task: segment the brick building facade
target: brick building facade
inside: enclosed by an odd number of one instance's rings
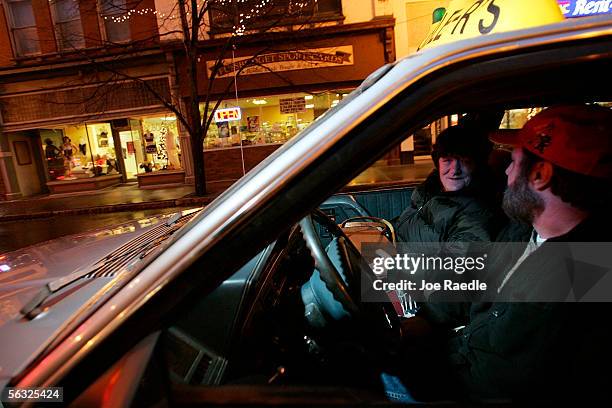
[[[0,0],[0,199],[10,199],[43,193],[78,191],[83,188],[99,188],[116,183],[140,179],[145,172],[166,171],[165,182],[171,179],[177,183],[194,181],[190,138],[174,115],[151,91],[178,105],[187,100],[188,79],[184,71],[185,63],[175,18],[169,18],[176,3],[171,0]],[[396,50],[394,20],[378,0],[364,0],[368,7],[345,0],[318,1],[319,12],[315,19],[299,26],[278,20],[279,30],[270,38],[276,47],[269,55],[286,54],[285,59],[306,54],[325,60],[336,55],[344,59],[341,63],[294,61],[292,66],[268,65],[269,73],[250,72],[234,80],[231,71],[212,86],[212,99],[223,99],[222,107],[240,107],[245,118],[239,121],[212,125],[204,146],[205,167],[210,189],[225,188],[352,90],[373,70],[395,59]],[[201,62],[198,71],[202,93],[207,90],[208,66],[229,33],[222,27],[223,17],[210,15],[201,46]],[[261,51],[263,34],[246,33],[231,58],[243,59]],[[233,80],[237,86],[230,97],[224,91]],[[399,158],[399,150],[388,155],[389,161]],[[286,104],[301,102],[297,109]],[[147,177],[148,186],[155,177]]]
[[[162,95],[170,94],[169,77],[173,67],[161,48],[154,0],[141,0],[137,2],[110,0],[3,0],[0,4],[0,179],[0,198],[9,199],[49,192],[75,191],[95,185],[101,187],[127,180],[128,165],[132,174],[137,163],[127,163],[126,158],[138,150],[136,132],[143,132],[132,118],[163,116],[168,112],[157,99],[140,85],[141,81]],[[96,176],[96,184],[88,179]]]

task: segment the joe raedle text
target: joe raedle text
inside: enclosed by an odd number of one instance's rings
[[[409,291],[448,291],[452,292],[457,291],[468,291],[472,292],[485,291],[487,290],[487,284],[477,279],[466,282],[457,282],[450,279],[446,279],[441,282],[429,282],[423,279],[415,281],[403,279],[396,282],[386,282],[381,279],[373,280],[373,288],[378,291],[392,291],[396,290]]]

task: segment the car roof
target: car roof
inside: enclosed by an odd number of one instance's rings
[[[529,88],[529,66],[535,67],[538,75],[563,61],[577,62],[574,70],[571,63],[566,72],[573,74],[586,64],[599,73],[609,67],[612,19],[609,15],[575,20],[547,26],[474,38],[425,50],[398,61],[388,71],[356,90],[349,100],[338,105],[264,161],[214,201],[180,232],[166,249],[142,268],[138,276],[116,293],[103,307],[91,312],[88,321],[59,335],[64,339],[44,357],[44,364],[38,364],[20,380],[20,386],[52,384],[86,354],[88,341],[98,342],[147,308],[169,308],[181,300],[170,293],[187,293],[195,288],[210,290],[229,276],[234,268],[251,257],[284,230],[374,161],[388,148],[401,140],[406,133],[464,105],[468,99],[465,94],[470,88],[489,89],[491,99],[519,104],[527,101],[511,94],[512,87],[503,89],[503,78],[519,77],[526,79]],[[579,78],[569,78],[570,93],[584,89],[591,97],[599,91],[609,93],[609,86],[586,88]],[[546,82],[536,97],[539,101],[561,94]],[[167,302],[147,303],[148,298],[168,294]],[[569,46],[575,54],[562,51]],[[501,91],[502,95],[494,95],[491,89]],[[482,99],[473,106],[487,102]]]

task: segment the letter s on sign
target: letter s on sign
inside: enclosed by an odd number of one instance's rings
[[[493,20],[491,24],[485,27],[483,23],[484,20],[482,18],[479,22],[479,31],[482,35],[487,34],[493,30],[499,19],[500,13],[501,12],[500,7],[494,4],[496,0],[491,0],[487,7],[487,11],[493,15]]]

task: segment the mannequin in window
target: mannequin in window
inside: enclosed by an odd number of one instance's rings
[[[78,151],[78,147],[74,145],[69,137],[65,136],[64,135],[63,140],[62,148],[64,159],[64,165],[67,172],[67,176],[72,176],[72,169],[74,165],[74,152]]]
[[[175,136],[172,131],[168,129],[166,135],[166,147],[168,158],[168,164],[167,168],[170,170],[180,169],[180,163],[176,143]]]

